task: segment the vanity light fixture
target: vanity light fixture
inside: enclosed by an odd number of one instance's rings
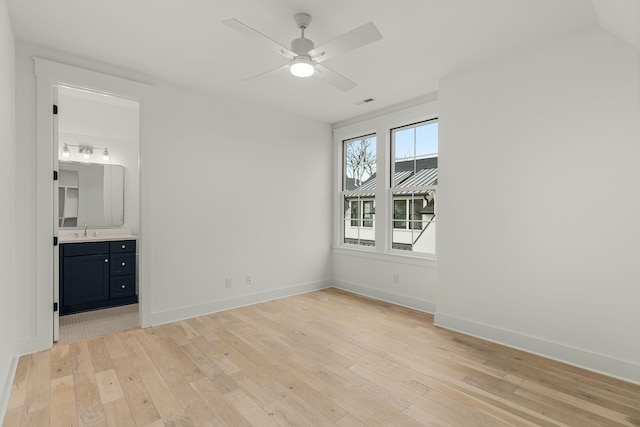
[[[94,150],[102,150],[102,160],[106,162],[110,160],[110,154],[107,147],[103,149],[101,148],[88,145],[77,145],[65,143],[61,154],[64,159],[68,159],[71,157],[71,153],[69,147],[78,147],[78,153],[82,156],[81,160],[86,163],[91,162]]]

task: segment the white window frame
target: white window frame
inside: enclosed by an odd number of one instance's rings
[[[431,258],[435,258],[437,254],[437,248],[434,253],[424,252],[417,252],[393,248],[393,237],[394,230],[404,230],[399,228],[394,228],[394,222],[399,220],[394,220],[394,191],[401,191],[411,193],[406,196],[409,200],[416,197],[409,195],[416,193],[427,191],[434,191],[437,195],[437,185],[421,186],[416,186],[400,187],[394,187],[395,167],[395,149],[392,135],[394,131],[428,124],[439,123],[438,117],[431,118],[422,120],[400,126],[393,127],[389,129],[389,151],[387,167],[389,171],[389,178],[387,181],[388,194],[387,199],[387,205],[389,212],[389,218],[387,219],[388,233],[386,241],[387,249],[390,253],[403,254],[409,253],[413,256],[423,256]],[[421,220],[423,228],[419,229],[411,229],[410,224],[411,213],[409,209],[410,204],[407,200],[407,206],[405,230],[412,232],[412,242],[413,240],[413,233],[418,232],[419,234],[432,223],[435,225],[435,210],[432,220]]]
[[[363,227],[364,221],[363,201],[368,201],[373,199],[375,208],[375,198],[371,196],[371,190],[346,190],[346,149],[347,143],[354,141],[363,140],[367,138],[374,137],[376,141],[376,157],[379,151],[377,135],[374,133],[368,133],[362,135],[345,139],[341,141],[340,158],[340,205],[342,210],[340,213],[340,237],[339,246],[353,248],[370,250],[376,246],[376,239],[373,239],[373,245],[346,242],[346,223],[349,221],[350,226],[358,229],[358,235],[357,240],[362,240],[369,241],[369,239],[360,239],[360,230],[364,229],[373,230],[376,223],[375,213],[372,219],[366,220],[372,222],[372,227]],[[358,218],[354,221],[358,221],[360,225],[355,227],[351,225],[352,217],[347,218],[344,210],[345,206],[344,201],[349,197],[349,212],[351,217],[351,207],[354,202],[358,204]],[[376,161],[376,171],[378,166]]]
[[[437,98],[431,95],[423,97],[421,103],[413,102],[404,106],[397,106],[360,118],[350,119],[333,125],[334,149],[334,242],[333,249],[335,253],[406,264],[431,267],[435,268],[437,264],[437,255],[399,250],[391,250],[392,224],[390,204],[392,199],[389,181],[391,147],[390,134],[392,129],[438,118]],[[344,231],[343,214],[340,210],[344,206],[343,177],[343,141],[376,134],[377,144],[377,183],[375,193],[375,247],[350,244],[344,244]]]

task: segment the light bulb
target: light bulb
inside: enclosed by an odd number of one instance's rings
[[[292,75],[299,77],[308,77],[313,75],[315,71],[315,68],[311,60],[307,57],[299,56],[292,60],[290,67],[290,71]]]
[[[82,158],[83,156],[83,161],[87,162],[90,161],[90,160],[92,156],[92,150],[90,147],[86,146],[82,148],[81,147]]]
[[[102,155],[102,159],[105,161],[108,161],[110,157],[109,158],[109,153],[107,149],[108,148],[105,148]]]
[[[70,156],[70,152],[67,144],[65,142],[64,148],[63,146],[62,156],[65,158],[69,158]]]

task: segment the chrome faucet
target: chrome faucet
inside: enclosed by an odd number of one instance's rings
[[[87,237],[87,232],[88,224],[85,223],[84,226],[84,237]]]

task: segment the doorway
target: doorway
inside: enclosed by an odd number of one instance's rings
[[[57,107],[54,122],[54,170],[58,170],[58,178],[54,187],[54,235],[58,236],[60,244],[54,250],[54,304],[60,308],[54,312],[53,342],[66,342],[140,326],[138,302],[139,290],[135,266],[138,265],[135,241],[140,234],[139,182],[140,122],[140,101],[65,84],[55,84],[53,88],[54,103]],[[134,269],[109,278],[109,268],[103,267],[106,277],[99,277],[95,295],[90,295],[90,303],[71,306],[65,302],[73,299],[72,293],[86,287],[95,286],[95,278],[73,276],[76,284],[70,286],[64,269],[68,258],[63,256],[67,246],[77,252],[86,243],[105,247],[105,264],[110,260],[109,249],[120,238],[133,244],[134,251],[125,255],[133,258]],[[122,286],[132,286],[131,292],[124,298],[114,290],[114,279],[122,280]],[[80,257],[73,257],[76,266],[80,264]]]

